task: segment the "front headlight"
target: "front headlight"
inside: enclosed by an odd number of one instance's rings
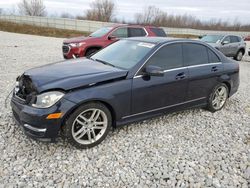
[[[32,104],[33,107],[40,108],[48,108],[55,104],[58,101],[64,96],[64,93],[57,91],[53,91],[49,92],[43,93],[39,95],[37,95],[36,100],[34,104]]]
[[[72,47],[79,47],[85,45],[83,44],[87,44],[85,42],[81,42],[79,43],[70,43],[69,45]]]

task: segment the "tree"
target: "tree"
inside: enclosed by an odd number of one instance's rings
[[[91,9],[87,11],[85,16],[87,20],[91,20],[98,21],[108,22],[111,21],[114,15],[115,5],[113,1],[111,0],[94,0],[90,5]]]
[[[74,18],[74,16],[69,13],[63,12],[60,17],[63,18],[75,19]]]
[[[149,6],[147,7],[146,7],[143,13],[137,13],[135,16],[135,20],[137,24],[155,24],[155,22],[159,22],[164,16],[164,12],[162,11],[158,8],[154,6]]]
[[[20,14],[24,15],[35,16],[45,16],[46,14],[46,8],[43,2],[43,0],[22,0],[18,5],[18,7]]]

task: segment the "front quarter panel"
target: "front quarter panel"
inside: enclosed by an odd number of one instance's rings
[[[112,108],[113,111],[115,116],[115,119],[118,120],[122,117],[130,114],[131,98],[131,91],[132,79],[127,79],[123,80],[115,81],[98,85],[94,85],[88,88],[74,90],[69,92],[65,96],[66,99],[71,101],[77,104],[74,108],[76,108],[81,105],[88,102],[94,101],[98,101],[102,102]]]

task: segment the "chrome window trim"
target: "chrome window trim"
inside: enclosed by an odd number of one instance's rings
[[[137,113],[130,115],[122,117],[122,119],[127,119],[125,118],[133,117],[138,115],[142,115],[143,114],[152,112],[165,109],[176,106],[183,104],[187,104],[187,103],[196,101],[201,100],[206,98],[208,97],[201,97],[199,98],[187,101],[180,103],[175,104],[166,106],[164,107],[158,108],[151,110],[146,111],[138,113]]]
[[[209,63],[197,65],[193,65],[182,67],[177,68],[169,69],[164,70],[164,74],[166,72],[177,71],[175,70],[180,70],[188,68],[193,68],[205,66],[211,65],[215,65],[222,64],[222,62],[218,62],[214,63]],[[133,77],[134,79],[139,78],[140,78],[144,75],[138,75]]]

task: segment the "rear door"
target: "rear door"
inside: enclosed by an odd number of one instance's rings
[[[223,65],[220,60],[218,56],[209,48],[201,44],[190,43],[186,43],[184,44],[183,45],[183,49],[184,63],[188,66],[189,74],[188,91],[187,96],[187,100],[190,101],[201,100],[205,100],[217,83],[218,82],[218,78],[221,74],[223,70]]]
[[[231,56],[235,56],[237,53],[240,46],[240,41],[238,37],[236,36],[230,36],[231,46]]]
[[[166,108],[177,105],[185,101],[187,89],[188,69],[183,66],[182,46],[179,42],[179,44],[171,44],[163,47],[158,50],[147,62],[144,66],[151,65],[157,66],[162,68],[165,72],[163,77],[151,76],[142,76],[144,68],[133,78],[132,93],[132,114],[144,113],[148,111],[154,111],[162,108]]]

